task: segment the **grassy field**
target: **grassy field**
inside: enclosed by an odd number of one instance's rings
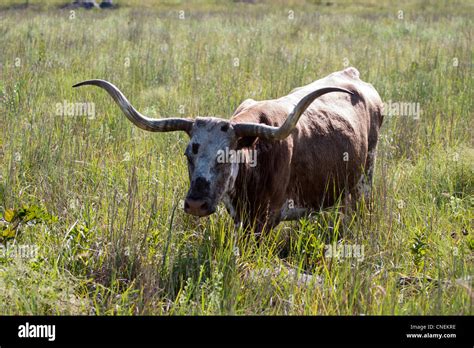
[[[316,314],[320,315],[398,314],[473,314],[474,239],[473,54],[472,46],[474,9],[471,1],[413,1],[392,5],[378,1],[309,1],[238,3],[231,1],[116,1],[121,6],[113,11],[60,9],[60,1],[0,1],[0,218],[0,314],[97,314],[101,315],[168,314]],[[336,207],[299,222],[281,224],[259,245],[241,235],[235,242],[230,218],[223,208],[209,218],[198,219],[185,214],[180,206],[189,186],[184,151],[188,136],[180,133],[154,134],[138,130],[126,119],[105,92],[95,88],[71,89],[72,84],[91,78],[103,78],[119,86],[138,110],[153,117],[214,115],[228,118],[244,98],[269,99],[348,66],[356,66],[363,80],[372,83],[386,103],[414,103],[422,109],[420,115],[386,115],[380,138],[372,207],[360,206],[356,219],[343,225]],[[93,114],[69,116],[58,111],[58,104],[93,103]],[[285,271],[289,267],[314,274],[313,281],[303,285]],[[278,255],[287,239],[288,254],[282,260]],[[344,253],[330,257],[335,246]],[[281,266],[282,272],[264,271]]]

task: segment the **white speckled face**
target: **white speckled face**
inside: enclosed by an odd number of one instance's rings
[[[233,129],[228,121],[216,118],[208,117],[197,117],[190,135],[191,138],[185,152],[188,162],[188,168],[190,183],[190,188],[186,196],[185,211],[188,213],[199,216],[204,216],[212,214],[216,209],[217,204],[221,201],[225,193],[230,191],[233,187],[238,173],[238,168],[239,164],[234,161],[225,161],[219,160],[219,153],[237,149],[237,138]]]

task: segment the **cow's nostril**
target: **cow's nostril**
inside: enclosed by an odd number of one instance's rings
[[[195,199],[187,198],[184,203],[184,208],[185,212],[193,215],[200,216],[205,216],[210,214],[211,212],[211,203],[210,203],[205,200],[199,199]]]

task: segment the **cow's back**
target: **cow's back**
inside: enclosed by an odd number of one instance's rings
[[[382,122],[381,109],[382,103],[378,94],[371,85],[360,80],[358,71],[354,68],[348,68],[343,71],[337,72],[303,87],[293,90],[289,95],[276,100],[290,112],[296,103],[306,95],[319,88],[332,86],[345,88],[351,91],[354,95],[336,92],[326,94],[314,101],[302,116],[298,123],[297,129],[292,134],[293,139],[292,170],[290,182],[287,192],[290,199],[294,199],[300,205],[315,207],[332,205],[337,197],[345,187],[352,190],[360,178],[367,160],[368,153],[377,143],[378,132]]]
[[[353,91],[353,95],[341,92],[331,92],[316,99],[304,113],[289,137],[281,141],[259,140],[253,145],[258,151],[258,164],[254,169],[241,164],[237,181],[240,188],[244,190],[251,207],[268,206],[271,211],[277,211],[287,199],[293,200],[296,205],[316,209],[322,206],[331,206],[346,186],[352,191],[361,176],[370,148],[376,146],[378,131],[381,124],[381,101],[379,95],[371,85],[360,80],[358,71],[354,68],[349,68],[294,90],[289,95],[274,100],[256,101],[248,98],[237,108],[231,120],[235,123],[258,123],[280,127],[297,103],[304,97],[317,89],[331,86],[340,87]]]

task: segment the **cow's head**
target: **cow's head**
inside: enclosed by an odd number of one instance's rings
[[[249,145],[248,139],[282,140],[288,136],[296,125],[300,117],[307,108],[315,99],[324,94],[337,91],[353,94],[348,90],[336,87],[328,87],[319,89],[302,98],[295,107],[281,127],[276,127],[255,123],[233,123],[226,119],[211,117],[199,117],[195,119],[177,118],[153,119],[140,114],[130,103],[118,88],[105,80],[88,80],[72,86],[93,85],[98,86],[106,90],[119,106],[129,120],[141,129],[156,132],[184,131],[191,137],[184,153],[187,159],[190,187],[186,197],[184,208],[187,213],[198,216],[206,216],[212,214],[225,193],[232,190],[239,168],[239,164],[245,156],[235,156],[238,150]]]

